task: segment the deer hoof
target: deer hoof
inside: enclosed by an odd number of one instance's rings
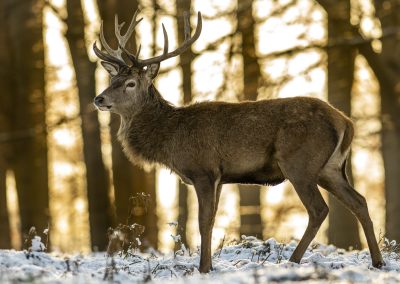
[[[381,260],[376,262],[375,263],[374,261],[372,265],[376,268],[380,269],[381,268],[386,265],[385,261]]]
[[[200,265],[199,270],[200,273],[209,273],[209,272],[214,270],[212,266],[213,265],[208,266],[204,265],[205,266]]]

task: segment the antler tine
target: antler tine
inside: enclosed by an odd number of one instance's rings
[[[136,20],[138,12],[138,10],[137,9],[135,13],[133,16],[129,26],[125,34],[123,35],[121,35],[121,30],[125,23],[124,22],[120,24],[118,22],[118,15],[115,15],[115,34],[117,38],[120,45],[124,47],[131,36],[137,24],[139,24],[142,20],[143,18],[138,19],[140,20]]]
[[[103,21],[101,22],[100,35],[100,39],[101,43],[104,48],[108,53],[110,55],[118,58],[118,53],[113,49],[109,46],[105,38],[104,33],[104,28]]]
[[[137,58],[139,58],[140,50],[141,52],[141,44],[139,44],[139,46],[137,50],[136,57]]]
[[[143,67],[147,65],[147,60],[142,60],[138,59],[141,48],[141,45],[139,45],[136,56],[129,52],[124,46],[120,45],[119,46],[121,49],[127,56],[134,65],[138,67]],[[163,33],[164,39],[164,43],[163,54],[160,56],[155,58],[157,58],[167,55],[168,53],[169,44],[167,32],[164,25],[162,24]]]
[[[202,27],[202,17],[200,12],[198,12],[197,26],[194,34],[192,37],[190,36],[189,27],[185,27],[185,35],[186,39],[184,41],[182,45],[173,51],[168,53],[168,39],[166,31],[163,25],[164,41],[164,50],[163,54],[149,59],[144,60],[136,59],[140,66],[145,66],[154,63],[159,63],[165,60],[176,56],[182,53],[193,43],[198,39],[201,33]],[[188,18],[185,22],[185,26],[189,26]]]
[[[93,49],[96,55],[101,59],[105,61],[115,63],[119,65],[125,65],[127,64],[114,56],[101,51],[97,46],[96,42],[94,42],[93,47]]]
[[[119,43],[119,48],[128,58],[131,62],[132,62],[133,66],[140,68],[144,66],[144,65],[141,64],[137,58],[138,54],[140,51],[140,45],[136,56],[128,51],[125,47],[120,44]]]
[[[188,13],[184,13],[184,29],[185,39],[181,46],[171,52],[168,52],[169,44],[167,31],[162,23],[162,27],[164,40],[163,54],[149,59],[142,60],[138,59],[141,47],[139,45],[136,56],[125,49],[125,46],[128,40],[131,36],[136,26],[143,18],[136,20],[138,12],[137,10],[134,15],[128,28],[125,34],[121,36],[121,30],[124,24],[124,23],[118,24],[118,15],[115,16],[115,34],[118,40],[118,49],[112,49],[107,43],[104,36],[103,25],[102,21],[100,35],[101,43],[108,53],[107,54],[98,49],[95,42],[93,47],[96,54],[99,58],[103,60],[120,64],[127,65],[122,56],[123,52],[135,66],[140,68],[153,63],[159,63],[165,60],[179,55],[182,53],[199,38],[202,28],[202,17],[200,12],[198,12],[197,25],[195,32],[193,36],[190,35],[190,30],[189,17]]]
[[[136,10],[131,21],[129,26],[125,34],[121,36],[121,30],[125,23],[118,24],[118,15],[115,15],[115,35],[118,41],[118,48],[116,49],[111,48],[107,42],[104,35],[104,28],[103,21],[101,22],[100,35],[100,40],[102,45],[107,53],[103,52],[96,47],[96,42],[93,47],[94,51],[99,58],[106,61],[116,63],[120,65],[127,65],[124,60],[122,56],[123,49],[120,48],[122,47],[124,48],[127,42],[131,36],[137,24],[139,24],[142,19],[136,20],[138,12],[138,10]],[[128,51],[124,50],[125,54]]]
[[[169,45],[167,32],[165,28],[164,24],[162,24],[162,27],[164,39],[164,44],[163,55],[166,55],[168,52]]]

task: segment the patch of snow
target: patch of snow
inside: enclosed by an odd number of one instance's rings
[[[175,235],[171,235],[172,238],[175,243],[180,242],[181,241],[181,237],[178,233],[178,235],[173,236]]]
[[[0,250],[0,283],[10,284],[18,282],[74,284],[79,283],[105,283],[104,279],[116,283],[133,283],[145,281],[152,283],[169,283],[173,284],[190,282],[197,283],[233,283],[301,282],[314,283],[330,282],[341,283],[357,282],[388,283],[400,283],[400,254],[386,250],[383,254],[386,265],[380,270],[372,267],[368,250],[356,251],[346,251],[338,249],[331,245],[313,244],[307,250],[300,264],[292,263],[288,261],[297,244],[294,240],[287,244],[277,242],[274,238],[264,241],[251,237],[244,237],[239,244],[224,246],[221,250],[217,250],[213,256],[213,264],[214,270],[205,275],[198,272],[199,252],[190,252],[183,246],[179,253],[164,255],[153,250],[149,253],[140,253],[123,256],[117,255],[112,258],[103,253],[95,253],[87,255],[66,255],[33,251],[29,252],[9,250]],[[39,238],[35,242],[41,242]]]
[[[41,252],[45,251],[46,247],[45,246],[41,241],[41,237],[39,236],[34,236],[31,241],[31,247],[29,247],[29,250],[32,251],[37,252]]]
[[[168,222],[167,224],[172,227],[177,227],[178,226],[178,222],[176,221],[171,221],[173,222]]]

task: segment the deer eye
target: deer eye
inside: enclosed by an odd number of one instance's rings
[[[134,88],[136,84],[133,82],[129,82],[126,86],[126,87],[133,88]]]

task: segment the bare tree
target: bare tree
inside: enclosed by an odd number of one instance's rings
[[[109,195],[109,178],[102,158],[100,132],[100,125],[98,120],[97,113],[93,111],[93,98],[96,92],[95,77],[96,64],[90,61],[86,50],[85,27],[84,17],[80,0],[67,0],[67,8],[68,16],[66,20],[67,26],[66,38],[68,43],[74,69],[80,106],[80,112],[82,124],[83,150],[84,158],[86,169],[86,186],[88,199],[90,230],[90,235],[92,248],[103,250],[107,247],[108,240],[107,235],[107,229],[113,225],[111,206]]]
[[[10,75],[11,65],[10,59],[11,57],[8,43],[7,28],[5,17],[4,0],[0,1],[0,2],[0,26],[3,27],[0,31],[0,87],[1,91],[0,96],[1,101],[0,108],[0,185],[0,248],[11,248],[11,235],[9,224],[9,218],[7,208],[6,183],[6,171],[9,166],[8,164],[11,148],[10,141],[6,136],[10,133],[11,129],[10,119],[11,115],[10,111],[12,108],[12,102],[11,98],[13,93],[11,84],[12,80]]]
[[[399,13],[400,9],[400,5],[398,1],[392,0],[386,1],[376,0],[374,2],[376,14],[380,22],[383,35],[381,39],[382,45],[382,49],[380,53],[376,53],[372,48],[370,40],[359,46],[360,53],[365,57],[372,69],[379,83],[381,98],[381,112],[382,130],[381,134],[382,148],[382,155],[384,163],[385,183],[386,217],[386,236],[391,239],[400,240],[400,218],[398,218],[398,210],[400,207],[400,176],[398,172],[398,167],[400,163],[400,88],[398,87],[400,83],[400,59],[398,55],[400,50],[400,42],[397,31],[400,24]],[[397,33],[392,33],[394,29]]]
[[[382,149],[382,155],[384,163],[385,183],[386,217],[386,226],[385,230],[388,238],[400,240],[400,219],[397,217],[400,204],[400,194],[398,189],[400,186],[400,177],[397,169],[400,162],[400,145],[399,141],[400,133],[400,105],[399,100],[400,90],[398,87],[400,80],[399,72],[400,60],[397,55],[400,47],[400,42],[397,38],[399,22],[398,15],[399,5],[395,0],[386,1],[374,0],[376,15],[380,22],[382,31],[382,35],[380,39],[382,46],[382,52],[378,53],[371,47],[372,40],[364,38],[358,26],[352,26],[348,18],[348,31],[352,29],[348,36],[353,37],[343,43],[357,47],[359,52],[363,55],[372,69],[379,83],[381,96],[381,115],[382,129],[381,133]],[[340,1],[345,3],[338,5],[338,1],[319,1],[327,11],[330,9],[327,5],[336,6],[336,10],[345,5],[346,1]]]
[[[192,62],[194,55],[190,48],[188,51],[180,55],[180,65],[182,72],[182,86],[183,96],[182,101],[183,105],[189,104],[192,100]],[[182,243],[187,244],[186,232],[188,217],[188,186],[181,182],[179,184],[179,197],[178,202],[179,206],[178,221],[179,227],[178,227],[181,231],[181,239]],[[177,16],[178,38],[178,42],[183,42],[185,38],[184,29],[184,19],[183,14],[188,13],[191,9],[191,0],[176,0],[176,6],[177,10],[176,12]]]
[[[328,59],[328,101],[349,116],[351,115],[351,99],[354,71],[355,56],[357,51],[354,46],[348,45],[333,46],[327,49]],[[357,221],[350,211],[346,208],[333,197],[329,196],[329,205],[331,209],[329,216],[328,238],[329,242],[339,247],[346,248],[351,246],[357,248],[361,248]],[[352,30],[348,23],[350,20],[350,1],[346,0],[342,1],[320,0],[322,7],[326,10],[328,17],[328,46],[339,38],[345,38],[352,34]],[[351,176],[351,164],[350,158],[347,167],[349,176]]]
[[[10,71],[15,79],[13,82],[12,133],[23,133],[18,140],[13,141],[13,154],[11,162],[15,176],[19,202],[21,225],[21,231],[27,233],[32,226],[36,226],[39,233],[48,226],[49,217],[48,172],[47,147],[47,135],[45,125],[45,92],[44,71],[43,12],[44,1],[38,0],[21,1],[2,0],[9,37],[7,43],[10,47],[13,67]]]
[[[7,208],[8,208],[7,204],[6,185],[6,172],[4,167],[0,164],[0,233],[0,249],[10,249],[11,247],[11,239],[10,226],[8,212]]]
[[[145,226],[145,231],[143,236],[153,247],[157,247],[158,241],[158,237],[156,207],[155,172],[147,173],[142,169],[130,163],[122,151],[120,144],[114,139],[112,139],[112,162],[113,180],[117,221],[119,223],[126,223],[128,219]],[[111,47],[117,47],[117,42],[114,33],[114,16],[118,15],[121,22],[129,22],[133,13],[138,7],[138,1],[123,0],[121,1],[97,1],[100,15],[104,22],[104,33],[109,42]],[[147,211],[141,204],[136,210],[131,210],[130,198],[141,192],[150,194],[150,207]],[[111,137],[115,137],[119,126],[119,117],[112,114],[110,126]],[[136,49],[135,32],[133,32],[132,38],[127,44],[128,47],[134,50]]]
[[[241,36],[241,53],[243,60],[243,97],[240,99],[249,100],[257,100],[259,83],[261,80],[261,73],[256,52],[256,40],[254,35],[255,31],[255,20],[252,13],[253,9],[253,0],[249,1],[243,1],[237,0],[237,30]],[[260,212],[261,210],[260,187],[253,185],[239,185],[240,203],[240,235],[249,235],[263,237],[263,227]]]

